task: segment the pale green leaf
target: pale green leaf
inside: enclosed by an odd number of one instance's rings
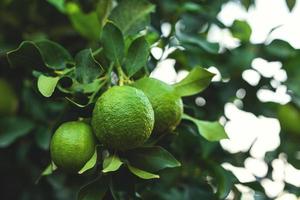
[[[134,167],[128,164],[128,166],[127,164],[128,168],[132,173],[140,178],[145,179],[154,179],[159,178],[159,175],[148,172],[145,171]]]
[[[52,95],[59,80],[59,77],[51,77],[43,75],[41,75],[38,77],[38,81],[37,83],[38,89],[42,95],[46,97],[50,97]]]
[[[199,134],[209,141],[218,141],[222,139],[227,139],[228,137],[225,131],[223,126],[217,121],[213,122],[208,121],[204,121],[196,119],[185,114],[184,114],[182,118],[183,119],[188,120],[194,123],[197,127]]]
[[[104,173],[116,171],[120,168],[123,163],[117,155],[111,155],[107,157],[106,157],[103,162],[103,168],[102,172]]]
[[[95,152],[91,158],[83,167],[78,173],[79,174],[81,174],[88,170],[92,168],[96,165],[97,159],[97,152],[95,149]]]
[[[176,93],[180,96],[189,96],[194,95],[204,90],[210,83],[212,79],[215,74],[214,74],[203,68],[199,67],[194,67],[190,72],[184,79],[174,85]]]

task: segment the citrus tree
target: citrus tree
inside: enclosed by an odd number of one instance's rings
[[[266,177],[272,177],[272,161],[285,152],[288,161],[296,168],[300,168],[300,163],[295,154],[299,149],[300,91],[298,79],[300,58],[299,52],[282,39],[263,44],[250,44],[251,29],[247,22],[237,20],[229,27],[218,20],[217,15],[226,1],[191,1],[169,0],[164,1],[128,0],[69,0],[28,0],[16,1],[6,0],[0,2],[0,63],[1,67],[0,88],[0,164],[3,194],[3,199],[77,199],[81,200],[120,199],[223,199],[227,198],[240,199],[242,194],[237,186],[242,185],[251,189],[258,199],[268,199],[258,177],[252,182],[240,182],[231,171],[226,170],[221,164],[225,162],[242,167],[250,152],[231,154],[222,148],[218,141],[229,138],[224,128],[227,120],[224,116],[224,105],[237,99],[236,92],[242,87],[248,94],[242,98],[243,109],[255,114],[278,118],[282,127],[281,144],[277,150],[266,153],[265,160],[270,169]],[[291,91],[292,101],[286,105],[269,102],[263,103],[257,99],[256,93],[262,87],[272,89],[271,78],[265,77],[254,87],[242,79],[242,73],[250,67],[253,59],[258,57],[271,61],[281,61],[288,75],[288,79],[285,83]],[[157,67],[167,59],[174,59],[176,72],[184,71],[187,75],[182,79],[168,84],[152,76]],[[238,47],[230,49],[208,41],[207,36],[212,25],[227,30],[240,42]],[[216,74],[207,69],[211,66],[216,66],[222,75],[223,80],[211,82]],[[299,190],[293,185],[286,183],[284,189],[299,196]],[[241,0],[240,4],[247,10],[254,2]],[[201,95],[206,101],[205,106],[199,106],[197,99]],[[294,7],[295,1],[287,1],[290,9]],[[152,53],[154,49],[159,49],[161,54]]]

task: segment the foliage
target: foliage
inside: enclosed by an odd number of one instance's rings
[[[11,116],[0,116],[0,155],[1,199],[76,199],[83,200],[116,199],[160,199],[164,200],[189,199],[225,199],[231,191],[237,200],[241,194],[236,185],[241,184],[250,188],[262,199],[268,199],[258,177],[256,182],[242,183],[229,171],[223,168],[221,164],[226,162],[241,167],[250,153],[230,154],[222,148],[218,141],[228,137],[223,126],[218,120],[223,116],[224,105],[237,99],[236,91],[243,87],[248,93],[243,100],[243,109],[258,115],[276,117],[282,106],[275,103],[261,103],[255,95],[260,88],[274,89],[270,83],[270,78],[265,77],[255,86],[250,85],[242,79],[242,73],[251,67],[252,59],[259,57],[271,61],[281,61],[289,79],[284,83],[291,91],[292,100],[289,104],[294,113],[300,112],[300,97],[299,74],[300,52],[283,40],[274,40],[270,43],[254,44],[250,43],[251,27],[244,21],[235,21],[229,28],[217,19],[217,15],[228,0],[221,1],[139,0],[49,0],[45,1],[31,0],[5,0],[0,2],[0,66],[1,78],[7,81],[18,96],[18,111]],[[183,98],[185,113],[180,124],[172,134],[165,134],[161,137],[152,136],[143,146],[127,151],[117,151],[106,149],[99,144],[93,156],[77,174],[67,174],[57,169],[51,160],[49,150],[50,139],[58,126],[67,121],[81,120],[89,123],[94,105],[99,96],[109,88],[115,85],[128,85],[144,76],[148,76],[164,58],[176,59],[176,71],[186,70],[190,73],[181,81],[173,85],[177,94]],[[271,169],[273,160],[283,152],[287,155],[287,159],[295,168],[300,168],[300,163],[294,152],[299,151],[299,132],[299,128],[292,127],[281,130],[282,143],[278,149],[266,155],[265,160]],[[229,30],[239,42],[239,46],[232,49],[220,47],[220,44],[208,41],[207,36],[211,26]],[[215,74],[206,70],[211,66],[216,66],[226,81],[211,82]],[[159,59],[149,52],[155,47],[167,51],[174,48]],[[199,107],[195,101],[199,94],[206,99],[205,107]],[[292,185],[286,184],[286,190],[299,196],[299,190]],[[247,9],[255,2],[251,0],[240,0],[241,5]],[[170,34],[163,34],[162,23],[170,24]],[[288,9],[293,10],[296,1],[287,0]],[[287,126],[298,126],[297,122],[289,123],[280,122]],[[280,117],[284,119],[287,112],[280,110]],[[267,176],[271,178],[271,170]]]

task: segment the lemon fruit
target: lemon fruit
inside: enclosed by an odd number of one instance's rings
[[[130,86],[114,86],[103,93],[97,101],[93,112],[92,125],[94,131],[99,141],[109,148],[121,150],[125,150],[137,147],[143,144],[150,136],[152,132],[154,124],[154,113],[151,104],[146,96],[142,91]]]
[[[159,80],[152,78],[144,77],[133,84],[133,86],[143,91],[149,99],[151,103],[154,110],[155,118],[154,132],[159,134],[173,131],[180,122],[183,112],[183,104],[180,96],[176,95],[175,90],[172,86],[165,83]]]
[[[280,122],[281,126],[283,130],[289,133],[300,135],[300,112],[296,107],[291,104],[287,104],[285,105],[279,106],[278,111],[278,118]]]
[[[14,91],[11,87],[4,79],[0,79],[0,116],[5,116],[14,114],[16,112],[18,104],[18,100],[16,95]]]
[[[71,172],[76,172],[80,170],[92,156],[95,151],[95,138],[92,132],[91,126],[83,122],[75,121],[67,122],[62,124],[55,132],[52,138],[50,146],[50,151],[52,159],[55,165],[60,169]]]

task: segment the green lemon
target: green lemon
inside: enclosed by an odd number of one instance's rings
[[[14,91],[11,87],[4,79],[0,79],[0,116],[5,116],[14,114],[16,112],[18,104],[18,100],[16,95]]]
[[[283,130],[289,133],[300,135],[300,112],[296,107],[291,104],[287,104],[285,105],[279,106],[278,111],[278,118],[280,122],[281,126]]]
[[[77,121],[67,122],[62,124],[55,132],[52,138],[50,146],[50,150],[52,159],[56,166],[60,169],[71,172],[76,172],[80,170],[92,156],[95,150],[95,140],[94,136],[92,132],[92,128],[86,123]]]
[[[172,86],[165,83],[159,80],[152,78],[148,78],[146,77],[141,79],[134,83],[134,87],[142,90],[146,94],[150,101],[154,110],[155,115],[155,119],[154,132],[158,133],[162,133],[169,132],[173,131],[180,122],[183,112],[183,104],[181,98],[175,94],[175,90]]]
[[[92,126],[95,133],[100,142],[104,144],[106,147],[114,149],[125,150],[137,147],[143,144],[150,136],[153,129],[154,121],[154,113],[151,104],[146,96],[142,91],[130,86],[114,86],[106,91],[97,101],[93,113],[92,122]]]

